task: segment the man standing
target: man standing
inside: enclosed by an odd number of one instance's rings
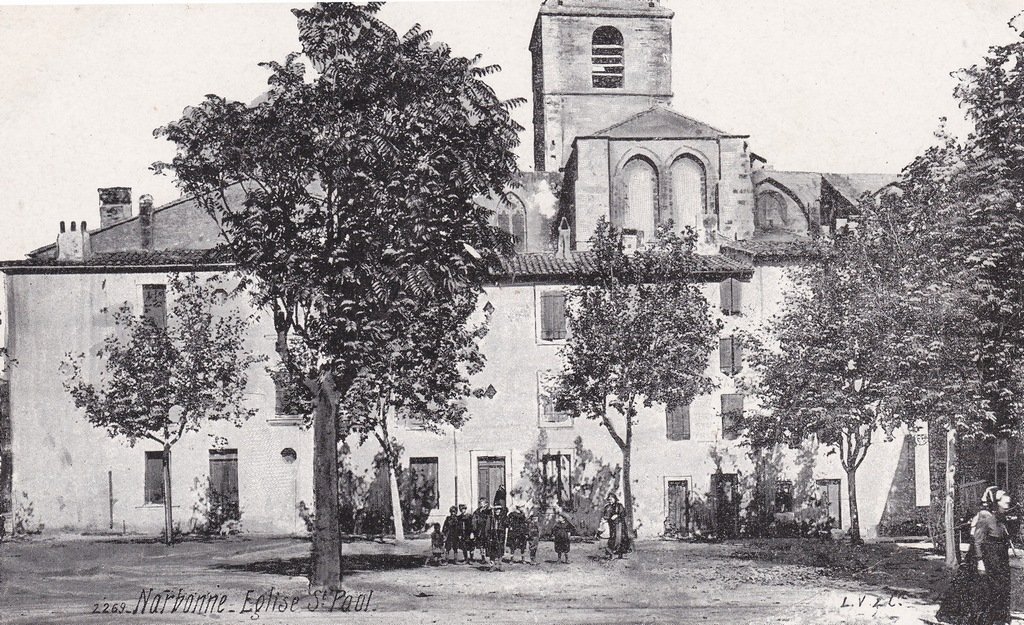
[[[459,511],[460,538],[459,545],[463,555],[463,563],[468,563],[472,562],[472,555],[474,547],[473,540],[473,516],[468,510],[466,504],[459,504]]]
[[[445,560],[453,564],[455,563],[460,542],[461,526],[460,520],[458,516],[458,509],[453,505],[449,510],[449,516],[445,519],[442,531],[444,539]]]
[[[486,496],[479,499],[479,506],[472,516],[474,547],[479,550],[481,562],[487,563],[487,554],[486,552],[488,543],[490,526],[492,522],[492,515]]]
[[[528,523],[522,504],[516,504],[515,510],[508,515],[508,540],[510,555],[510,561],[514,562],[515,552],[518,550],[520,554],[520,563],[525,563],[525,553],[527,541]]]

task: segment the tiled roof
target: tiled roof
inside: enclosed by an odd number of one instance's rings
[[[722,254],[735,258],[750,258],[756,261],[769,261],[809,259],[820,258],[823,253],[823,249],[817,241],[807,238],[792,238],[788,239],[752,239],[737,241],[726,241],[721,244]]]
[[[123,252],[97,253],[82,261],[61,261],[51,258],[32,258],[21,260],[0,262],[0,271],[11,273],[91,273],[137,271],[157,269],[225,269],[234,265],[224,253],[216,249],[198,250],[129,251]],[[492,272],[492,277],[497,281],[567,281],[581,279],[596,272],[596,263],[592,252],[572,252],[564,259],[552,253],[532,253],[515,255],[501,260],[501,268]],[[749,278],[753,270],[749,263],[719,255],[695,255],[690,275],[710,280],[732,277]]]
[[[891,174],[846,174],[824,173],[823,178],[852,204],[856,205],[859,201],[861,196],[866,193],[873,194],[883,188],[897,181],[899,176]]]
[[[575,251],[562,258],[552,253],[530,253],[516,255],[502,260],[502,271],[494,277],[499,280],[510,280],[514,282],[545,281],[570,281],[582,279],[595,274],[597,270],[594,253]],[[721,255],[694,255],[690,275],[708,280],[719,280],[727,277],[750,278],[753,270],[750,264]]]
[[[159,267],[164,268],[222,268],[232,264],[218,249],[182,249],[180,250],[147,250],[95,253],[85,260],[59,260],[48,257],[35,257],[22,260],[0,261],[0,270],[11,272],[59,272],[66,271],[87,272],[122,271],[130,269]]]

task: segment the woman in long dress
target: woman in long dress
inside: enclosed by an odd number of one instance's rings
[[[609,559],[614,555],[620,558],[630,550],[631,538],[626,523],[624,506],[619,502],[615,493],[609,493],[603,512],[603,517],[608,527],[609,535],[606,552]]]
[[[1005,516],[1010,504],[1009,496],[995,487],[989,487],[982,496],[981,509],[971,522],[970,548],[943,598],[937,616],[939,621],[956,625],[1002,625],[1010,622],[1010,590],[1009,537],[1005,523]]]

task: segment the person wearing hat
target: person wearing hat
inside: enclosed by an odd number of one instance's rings
[[[984,607],[988,615],[982,622],[1002,625],[1010,622],[1010,612],[1011,572],[1009,560],[1009,534],[1004,520],[1010,507],[1010,496],[1003,491],[994,486],[987,489],[982,498],[982,508],[972,521],[971,531],[979,575],[985,576],[988,599]]]
[[[969,548],[964,561],[957,571],[950,585],[943,595],[936,618],[940,622],[962,625],[998,625],[1009,623],[1010,605],[1010,591],[1009,542],[1004,519],[1006,512],[1009,508],[1009,497],[996,487],[989,487],[982,496],[980,510],[970,523]]]
[[[458,515],[458,508],[452,505],[449,510],[449,516],[445,519],[442,531],[444,538],[445,560],[453,564],[456,562],[457,553],[460,541],[461,525]]]
[[[491,522],[492,514],[486,497],[481,497],[479,501],[479,506],[472,516],[473,536],[473,545],[480,553],[480,560],[483,564],[487,562],[486,550],[489,537],[489,530]]]
[[[474,549],[473,540],[473,517],[465,504],[459,504],[459,524],[460,528],[458,548],[461,549],[463,556],[463,563],[468,563],[472,562],[472,554]]]
[[[602,516],[608,526],[609,536],[606,548],[606,554],[609,559],[614,555],[621,559],[630,549],[631,541],[629,530],[626,526],[625,511],[624,506],[619,502],[616,494],[612,492],[608,494]]]
[[[518,550],[520,554],[520,563],[525,563],[525,554],[527,543],[527,538],[528,522],[521,503],[517,503],[514,510],[508,516],[508,542],[510,554],[510,561],[514,562],[515,552]]]
[[[486,550],[488,559],[491,563],[492,570],[496,569],[500,570],[505,551],[507,541],[508,521],[508,517],[507,512],[503,505],[496,503],[492,509]]]

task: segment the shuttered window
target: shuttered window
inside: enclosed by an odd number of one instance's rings
[[[743,411],[744,395],[740,394],[721,394],[722,431],[723,439],[733,440],[739,437],[739,422]]]
[[[720,283],[721,308],[724,315],[740,315],[742,302],[741,297],[741,282],[733,278],[730,278]]]
[[[672,441],[687,440],[691,439],[690,422],[690,404],[671,406],[666,410],[666,431],[667,439]]]
[[[725,337],[720,340],[720,365],[722,372],[728,375],[733,375],[739,372],[742,368],[742,346],[740,340],[735,337]]]
[[[564,340],[567,335],[565,312],[565,293],[553,292],[544,292],[540,294],[541,314],[541,340]]]
[[[160,328],[166,328],[166,310],[167,306],[166,297],[166,285],[159,285],[148,284],[142,286],[143,292],[143,316],[153,322],[153,324]]]
[[[144,503],[149,504],[160,504],[164,503],[163,465],[163,451],[147,451],[145,454],[145,482]]]
[[[541,426],[566,426],[571,425],[571,419],[568,413],[556,410],[555,389],[557,382],[556,376],[551,370],[538,371],[538,397]]]
[[[238,475],[238,454],[237,449],[217,449],[209,451],[209,462],[210,482],[213,498],[215,499],[214,504],[225,506],[238,506],[239,502]]]
[[[424,493],[430,493],[430,500],[427,506],[430,510],[439,508],[438,461],[438,457],[420,457],[418,458],[410,458],[410,463],[409,467],[417,484],[417,491]]]
[[[543,454],[542,461],[542,473],[545,492],[545,500],[556,500],[561,507],[570,508],[572,503],[570,478],[571,472],[571,458],[569,454],[555,453]]]

